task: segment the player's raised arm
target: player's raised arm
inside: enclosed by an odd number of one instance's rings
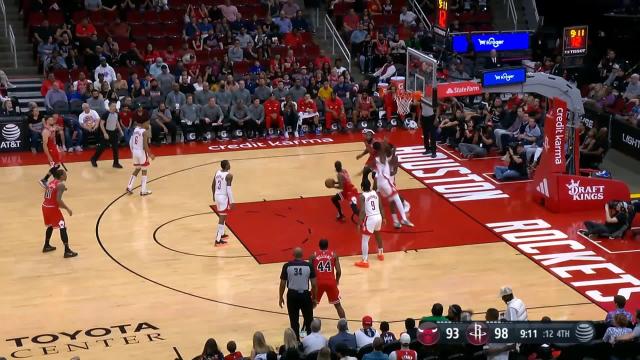
[[[66,189],[66,187],[64,183],[59,183],[57,186],[57,201],[59,205],[59,208],[65,209],[69,214],[71,217],[72,215],[72,211],[66,204],[62,199],[63,193]]]

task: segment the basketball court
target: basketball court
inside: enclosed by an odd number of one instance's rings
[[[264,141],[251,143],[195,144],[154,148],[157,157],[150,169],[150,197],[123,194],[130,171],[112,169],[110,160],[103,160],[95,170],[87,161],[90,151],[65,157],[69,173],[65,200],[75,213],[67,219],[71,245],[80,255],[75,259],[63,259],[57,232],[53,236],[54,253],[41,254],[44,230],[40,210],[42,193],[37,181],[47,169],[41,154],[2,155],[1,181],[4,215],[0,220],[3,238],[0,261],[0,286],[5,289],[3,299],[0,357],[66,359],[76,355],[88,359],[192,357],[199,353],[206,338],[213,337],[222,345],[233,338],[245,355],[249,355],[253,330],[264,330],[268,344],[280,345],[283,329],[289,325],[286,311],[278,307],[277,291],[281,265],[299,245],[309,254],[325,236],[341,257],[343,275],[340,285],[343,304],[354,331],[363,315],[391,322],[393,331],[401,332],[405,318],[427,315],[432,303],[459,304],[480,319],[488,307],[504,308],[497,289],[508,283],[529,308],[530,320],[546,316],[559,320],[601,319],[610,303],[596,301],[588,295],[595,285],[576,284],[577,269],[544,251],[568,252],[552,245],[538,248],[539,254],[526,254],[522,238],[509,237],[506,222],[540,218],[624,272],[616,275],[640,276],[636,254],[638,239],[601,245],[575,235],[583,218],[601,218],[599,212],[554,215],[529,199],[537,184],[530,182],[507,184],[494,183],[479,175],[490,172],[499,159],[462,160],[452,151],[442,148],[431,166],[433,172],[441,168],[463,167],[493,186],[493,198],[477,199],[477,190],[460,185],[452,194],[442,184],[465,184],[455,180],[425,180],[417,172],[421,140],[418,132],[396,131],[389,138],[397,146],[402,168],[397,177],[398,187],[412,205],[410,216],[417,227],[398,231],[384,227],[385,262],[372,259],[369,270],[352,266],[359,259],[360,239],[355,224],[335,222],[335,211],[329,199],[335,192],[324,187],[323,180],[334,175],[333,162],[339,159],[354,176],[365,162],[354,158],[364,148],[359,134],[340,135],[303,142]],[[230,245],[213,248],[217,218],[212,209],[211,180],[222,159],[230,159],[236,205],[228,219]],[[314,313],[326,320],[322,331],[328,336],[335,332],[335,309],[324,300]],[[602,295],[612,295],[611,266],[590,270],[605,281]],[[548,265],[563,266],[563,272]]]

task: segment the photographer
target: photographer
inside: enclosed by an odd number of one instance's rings
[[[506,162],[508,162],[508,166],[496,166],[494,173],[495,177],[500,181],[505,181],[523,178],[528,178],[527,165],[524,152],[524,147],[522,143],[518,143],[508,147],[506,155],[502,159]]]
[[[460,141],[464,134],[465,128],[465,118],[464,113],[462,109],[456,108],[453,116],[446,118],[441,122],[439,126],[440,134],[440,139],[448,145],[452,146],[456,146]]]
[[[493,129],[489,126],[482,124],[478,124],[466,130],[465,140],[459,144],[458,149],[465,158],[469,159],[475,157],[481,157],[486,156],[489,149],[494,143],[493,136]]]
[[[627,226],[629,226],[627,208],[626,203],[615,200],[605,204],[605,223],[600,223],[592,221],[585,221],[584,224],[587,230],[580,232],[584,235],[591,237],[608,237],[611,239],[615,238],[614,234],[618,232],[618,236],[621,236]]]

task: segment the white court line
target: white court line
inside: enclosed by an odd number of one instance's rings
[[[640,249],[634,250],[613,251],[612,251],[605,247],[599,244],[603,241],[595,241],[581,233],[579,232],[585,229],[579,229],[577,233],[580,236],[589,241],[595,245],[599,247],[605,251],[611,254],[629,253],[636,252],[640,252]],[[635,230],[640,228],[632,228],[629,230]],[[614,240],[609,240],[612,241],[616,241]]]
[[[490,176],[494,174],[492,173],[483,173],[482,175],[487,178],[494,183],[499,185],[517,183],[523,183],[530,182],[534,181],[532,179],[526,180],[520,180],[500,182],[498,181],[492,176]]]

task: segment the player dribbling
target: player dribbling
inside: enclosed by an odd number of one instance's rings
[[[45,126],[42,132],[43,150],[49,161],[50,168],[46,175],[40,180],[40,185],[45,189],[47,189],[47,182],[55,170],[58,170],[62,163],[60,153],[56,143],[56,135],[57,131],[56,126],[56,118],[50,116],[45,119]]]
[[[319,251],[315,251],[310,257],[310,261],[316,273],[317,290],[316,293],[316,303],[319,303],[324,293],[326,293],[330,304],[334,305],[340,319],[346,318],[345,312],[342,306],[338,286],[341,275],[341,268],[337,254],[333,251],[328,250],[329,244],[328,239],[321,239],[319,242]]]
[[[382,239],[380,233],[381,228],[384,221],[384,213],[381,200],[377,192],[372,190],[370,182],[367,175],[362,182],[362,193],[359,198],[360,218],[362,237],[362,260],[355,263],[355,266],[369,268],[368,257],[370,235],[374,235],[378,248],[377,257],[380,261],[384,260]]]
[[[343,169],[341,161],[337,161],[333,164],[337,174],[337,181],[334,182],[333,187],[342,190],[332,197],[331,200],[338,212],[336,219],[342,222],[345,218],[340,204],[340,200],[347,201],[352,210],[352,221],[359,213],[357,203],[358,191],[351,181],[349,174],[346,169]]]
[[[71,217],[72,212],[62,199],[63,194],[66,189],[65,182],[67,178],[66,172],[61,169],[58,168],[49,170],[54,179],[48,183],[45,189],[44,198],[42,205],[43,220],[46,227],[45,238],[45,242],[42,252],[47,253],[57,249],[49,244],[54,229],[57,228],[60,232],[61,239],[65,247],[64,258],[76,257],[78,254],[70,249],[68,242],[68,237],[66,225],[64,218],[60,209],[65,209]]]
[[[149,158],[154,160],[155,156],[149,150],[149,133],[150,123],[148,119],[142,123],[137,123],[129,142],[130,149],[131,149],[134,168],[135,168],[131,176],[126,189],[127,193],[132,194],[133,186],[137,176],[142,170],[141,183],[141,190],[140,195],[143,196],[149,195],[153,192],[147,189],[147,169],[149,165]]]
[[[214,200],[219,218],[215,243],[214,246],[218,246],[228,244],[223,238],[226,237],[224,233],[226,218],[233,205],[233,196],[231,188],[233,176],[230,172],[231,166],[229,160],[223,160],[221,163],[221,169],[216,172],[212,184],[212,189],[214,196]]]

